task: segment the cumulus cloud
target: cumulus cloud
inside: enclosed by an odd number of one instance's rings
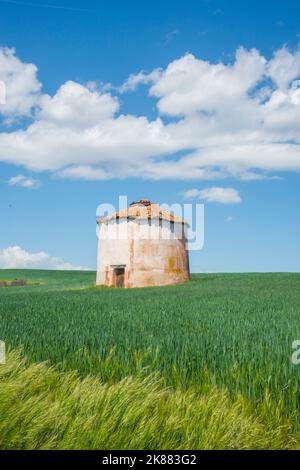
[[[229,105],[233,106],[238,103],[247,101],[247,92],[263,77],[265,72],[266,60],[254,49],[250,51],[240,48],[236,54],[236,59],[233,65],[226,65],[221,63],[213,64],[196,58],[191,54],[187,54],[183,57],[171,63],[151,88],[149,93],[158,98],[158,108],[160,112],[171,116],[190,115],[200,111],[211,112],[224,109]]]
[[[29,123],[0,133],[0,161],[17,165],[36,171],[50,171],[61,177],[75,179],[97,180],[132,177],[154,179],[210,180],[234,177],[244,180],[261,179],[272,176],[272,172],[300,171],[300,87],[295,86],[295,80],[300,79],[300,50],[292,52],[282,47],[269,61],[255,49],[238,48],[233,63],[212,63],[188,54],[172,62],[164,69],[155,69],[149,73],[142,72],[130,76],[119,89],[122,93],[135,90],[140,83],[149,85],[149,94],[157,99],[157,117],[151,120],[146,117],[122,113],[119,98],[113,95],[114,88],[100,90],[95,86],[79,84],[72,81],[64,82],[53,96],[42,94],[35,65],[22,63],[13,50],[1,49],[0,60],[0,78],[12,75],[12,83],[18,82],[24,71],[26,80],[23,88],[9,85],[8,105],[1,106],[1,112],[12,119],[21,115],[28,115],[32,117]]]
[[[127,176],[138,176],[143,163],[151,157],[158,156],[164,153],[171,153],[177,150],[178,144],[172,140],[160,119],[150,122],[145,117],[121,116],[114,119],[105,119],[92,126],[79,129],[77,124],[73,127],[69,125],[58,125],[49,121],[37,120],[25,130],[21,130],[14,132],[0,133],[0,161],[22,165],[29,169],[38,171],[49,170],[61,170],[68,166],[89,165],[96,166],[106,171],[110,169],[114,177]]]
[[[81,130],[92,127],[98,122],[105,119],[111,118],[119,108],[119,104],[117,99],[112,97],[109,93],[102,94],[96,90],[92,90],[89,88],[72,81],[69,81],[60,87],[56,94],[52,98],[48,95],[43,95],[39,102],[40,109],[38,115],[38,119],[44,122],[57,126],[69,127],[73,129],[77,128]]]
[[[274,82],[278,87],[280,89],[286,90],[290,86],[291,82],[300,76],[300,49],[294,54],[290,53],[286,47],[283,48],[275,52],[273,59],[269,62],[268,67],[268,74]]]
[[[189,199],[198,198],[200,195],[200,191],[198,189],[194,188],[195,189],[191,189],[184,192],[183,195],[185,199]]]
[[[233,188],[211,187],[212,188],[207,188],[200,190],[196,189],[192,189],[185,192],[183,196],[187,199],[192,198],[197,198],[204,201],[211,203],[232,204],[236,204],[242,202],[241,196],[237,190]]]
[[[23,63],[15,54],[15,50],[11,48],[6,48],[0,47],[0,80],[4,83],[6,96],[5,105],[0,106],[0,114],[4,115],[7,120],[14,119],[21,116],[31,116],[33,107],[37,104],[41,88],[41,84],[37,78],[37,67],[33,64]]]
[[[162,73],[162,69],[156,69],[151,72],[152,73],[147,73],[143,71],[138,72],[140,73],[135,74],[131,74],[125,82],[119,87],[116,89],[121,93],[131,92],[135,90],[136,90],[137,87],[142,84],[150,84],[157,81]]]
[[[27,177],[23,175],[19,174],[9,179],[8,184],[12,186],[17,186],[30,189],[37,189],[40,185],[40,181],[31,177]]]
[[[31,253],[23,249],[19,246],[14,246],[6,248],[0,248],[0,269],[38,269],[61,270],[87,270],[86,267],[79,266],[75,266],[71,264],[66,262],[60,258],[52,257],[45,252]]]
[[[0,105],[5,105],[6,101],[6,87],[5,83],[1,80],[0,81]]]

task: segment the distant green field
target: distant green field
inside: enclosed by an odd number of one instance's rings
[[[63,371],[77,370],[82,378],[90,374],[111,385],[129,376],[144,377],[156,371],[165,384],[175,390],[201,390],[208,384],[226,390],[233,401],[241,395],[257,410],[266,400],[270,405],[270,415],[280,409],[281,419],[290,418],[295,430],[299,428],[300,392],[299,386],[300,368],[292,364],[291,360],[293,340],[300,339],[300,274],[236,274],[194,275],[189,283],[178,286],[124,290],[118,288],[94,288],[95,272],[6,271],[0,271],[0,279],[22,278],[38,284],[21,287],[0,288],[0,339],[5,341],[10,349],[22,348],[22,353],[31,363],[45,361]]]

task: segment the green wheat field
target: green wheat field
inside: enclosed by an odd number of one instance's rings
[[[0,449],[187,449],[300,449],[300,366],[292,365],[293,342],[300,338],[300,274],[227,274],[193,275],[191,281],[183,285],[157,288],[131,289],[95,288],[95,272],[72,272],[0,270],[0,280],[27,279],[28,286],[0,288],[0,340],[5,341],[7,350],[7,363],[0,366]]]

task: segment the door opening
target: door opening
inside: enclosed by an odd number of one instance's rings
[[[123,288],[124,286],[125,268],[119,267],[114,269],[115,287],[119,288]]]

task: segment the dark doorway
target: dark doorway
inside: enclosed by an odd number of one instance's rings
[[[114,269],[115,279],[115,287],[119,288],[123,288],[124,286],[125,268],[116,268]]]

